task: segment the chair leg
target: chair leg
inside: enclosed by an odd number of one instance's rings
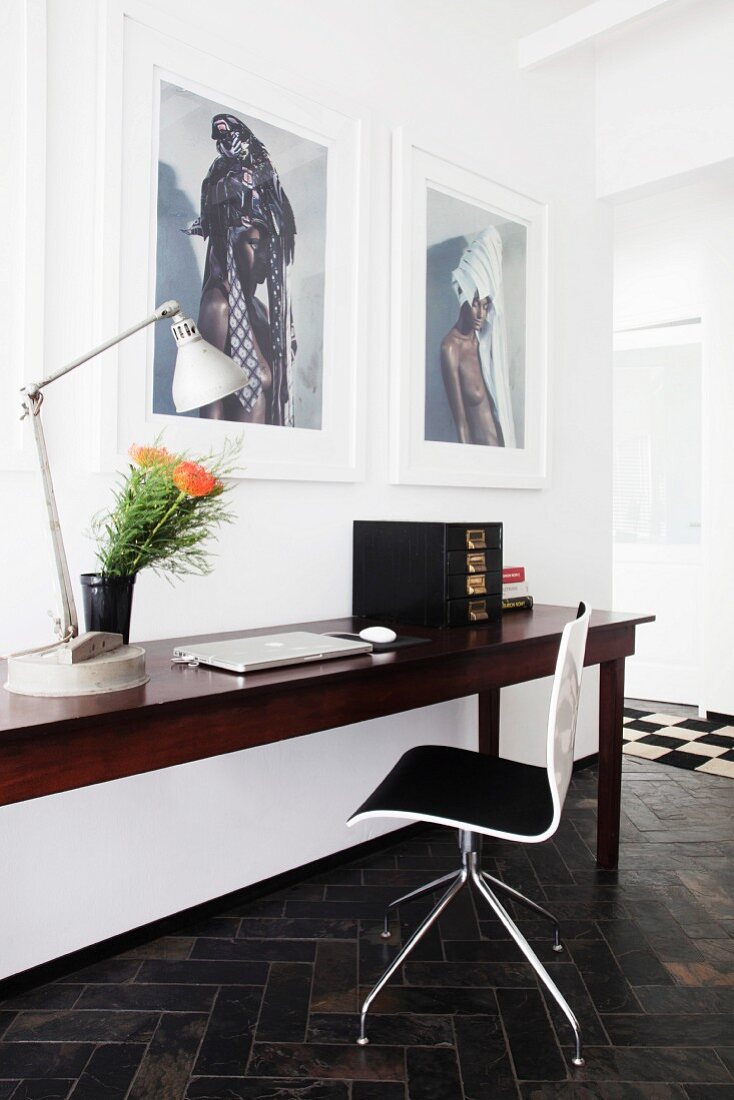
[[[500,902],[489,888],[480,871],[476,867],[471,870],[472,880],[479,891],[497,915],[502,923],[523,952],[546,987],[569,1021],[574,1032],[576,1053],[572,1060],[574,1065],[583,1066],[581,1031],[579,1023],[564,997],[522,934],[516,926]]]
[[[551,921],[554,926],[554,940],[553,951],[558,952],[564,951],[560,939],[560,930],[558,922],[554,915],[535,902],[507,884],[482,870],[482,877],[489,882],[496,888],[509,894],[514,900]]]
[[[381,936],[384,939],[390,938],[391,934],[388,926],[389,915],[390,911],[404,903],[418,898],[428,893],[432,892],[441,885],[449,881],[453,881],[457,876],[457,872],[454,871],[428,883],[389,903],[386,908],[384,919],[384,927]]]
[[[430,927],[434,924],[446,907],[463,888],[468,880],[468,871],[463,867],[459,872],[450,877],[454,880],[448,889],[413,934],[367,996],[362,1007],[360,1021],[360,1034],[356,1041],[360,1045],[367,1045],[369,1041],[365,1033],[367,1013],[372,1002],[393,975],[399,968]]]

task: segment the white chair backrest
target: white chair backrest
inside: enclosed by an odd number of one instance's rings
[[[578,617],[567,624],[563,631],[556,666],[550,704],[547,746],[547,767],[554,808],[553,824],[546,835],[552,835],[558,825],[572,773],[576,729],[583,665],[591,610],[583,601],[579,606]]]

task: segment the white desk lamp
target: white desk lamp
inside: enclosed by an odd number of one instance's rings
[[[99,632],[79,633],[77,616],[62,537],[40,413],[44,388],[80,365],[149,325],[164,318],[171,318],[173,335],[178,349],[172,391],[176,411],[183,412],[208,404],[240,389],[243,382],[242,372],[228,356],[205,341],[192,320],[185,317],[176,301],[167,301],[147,318],[78,358],[42,381],[23,387],[23,418],[30,416],[39,461],[61,598],[61,615],[55,622],[58,641],[49,645],[15,654],[9,657],[7,689],[17,694],[52,696],[85,695],[136,687],[146,682],[144,650],[138,646],[122,645],[122,635]]]

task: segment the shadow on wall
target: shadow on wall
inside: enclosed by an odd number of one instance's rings
[[[459,313],[459,304],[450,283],[450,274],[459,264],[468,240],[462,235],[428,247],[426,273],[426,303],[431,305],[426,311],[426,379],[425,402],[425,436],[426,440],[458,443],[458,435],[446,394],[440,364],[440,344],[455,323]]]
[[[201,275],[192,238],[180,231],[198,216],[199,211],[195,209],[185,192],[179,188],[176,172],[170,165],[160,162],[159,167],[158,190],[158,256],[156,286],[156,305],[173,298],[179,301],[185,314],[197,319],[201,294]],[[176,415],[171,393],[176,354],[175,344],[166,331],[159,335],[156,329],[154,358],[153,413]],[[198,409],[181,415],[198,418]]]

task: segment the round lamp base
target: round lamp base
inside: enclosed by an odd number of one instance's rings
[[[139,646],[127,645],[74,664],[63,663],[58,659],[63,646],[41,653],[31,653],[8,658],[8,677],[5,687],[10,692],[23,695],[53,697],[91,695],[131,689],[145,684],[149,678],[145,671],[145,650]]]

